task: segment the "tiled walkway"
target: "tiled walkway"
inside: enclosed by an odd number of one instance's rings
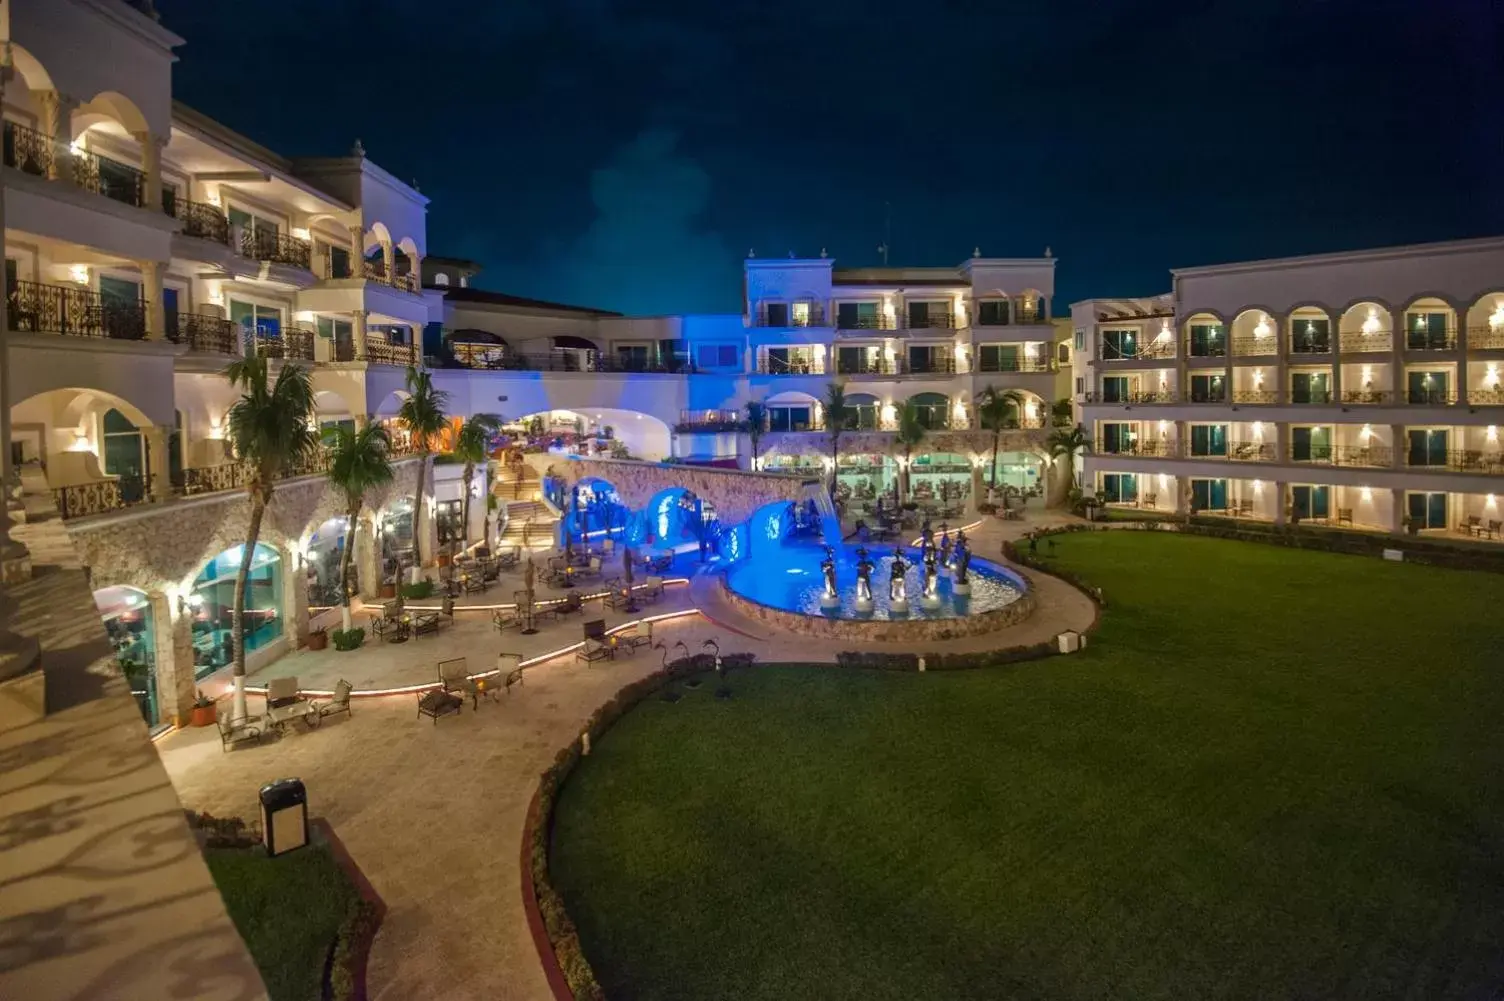
[[[185,730],[157,745],[184,805],[216,813],[251,814],[260,784],[291,775],[307,782],[312,812],[328,818],[391,909],[372,954],[371,997],[385,1001],[421,997],[545,1000],[549,996],[525,924],[519,890],[522,825],[537,777],[559,748],[576,737],[585,718],[620,686],[652,671],[681,641],[690,652],[715,637],[724,652],[751,650],[763,661],[830,660],[847,644],[829,644],[798,635],[772,635],[764,627],[743,621],[717,598],[718,584],[700,577],[691,585],[671,586],[653,613],[704,605],[704,613],[657,624],[656,636],[669,649],[588,667],[566,655],[529,668],[522,688],[436,722],[417,718],[412,694],[357,699],[351,718],[335,717],[313,732],[296,727],[281,739],[223,754],[213,733]],[[501,648],[531,654],[577,642],[581,617],[623,621],[626,615],[597,612],[593,610],[528,637],[494,632],[487,612],[458,613],[456,627],[440,636],[366,648],[358,653],[306,652],[285,658],[250,681],[295,673],[306,688],[330,686],[341,676],[361,688],[431,682],[438,659],[466,655],[475,671],[491,666]],[[956,642],[952,649],[986,648],[1033,641],[1092,622],[1093,606],[1079,593],[1053,579],[1039,577],[1040,610],[1029,621],[1002,634]],[[973,533],[978,554],[996,559],[1001,540],[1043,523],[993,523]],[[492,594],[509,601],[510,586]]]

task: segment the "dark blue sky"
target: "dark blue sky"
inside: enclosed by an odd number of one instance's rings
[[[340,155],[359,136],[372,159],[430,195],[429,251],[479,260],[487,288],[638,313],[738,310],[741,260],[751,247],[761,256],[830,254],[845,265],[876,265],[890,203],[893,264],[955,265],[977,246],[988,256],[1033,256],[1049,246],[1059,259],[1058,300],[1167,291],[1168,267],[1504,232],[1504,6],[1492,0],[1044,0],[939,0],[903,5],[875,0],[514,0],[499,4],[440,0],[259,0],[254,18],[204,0],[157,0],[165,24],[187,38],[175,75],[177,97],[285,155]]]

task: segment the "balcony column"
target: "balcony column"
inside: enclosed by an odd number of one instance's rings
[[[422,289],[421,266],[422,257],[415,253],[409,256],[410,268],[410,275],[411,291],[418,292]],[[421,329],[417,332],[417,341],[421,346]]]
[[[156,341],[167,340],[166,321],[164,303],[164,282],[166,262],[141,260],[137,262],[142,278],[143,296],[145,300],[145,313],[146,339]]]
[[[348,277],[364,278],[364,232],[362,227],[358,225],[352,225],[348,227],[350,236],[349,243],[350,260],[349,265],[350,273]]]
[[[1275,493],[1274,516],[1274,525],[1281,527],[1287,525],[1287,517],[1286,508],[1289,485],[1287,481],[1276,481],[1273,485]]]
[[[142,427],[141,432],[147,447],[147,471],[150,481],[149,488],[151,497],[154,501],[161,502],[169,500],[171,496],[172,486],[170,479],[169,448],[169,435],[173,429],[165,426]]]
[[[1397,470],[1405,469],[1405,455],[1407,448],[1407,442],[1404,425],[1395,424],[1390,426],[1392,448],[1391,467]]]
[[[1467,321],[1468,307],[1464,304],[1453,308],[1457,319],[1457,341],[1458,360],[1455,392],[1458,403],[1465,405],[1468,401],[1469,382],[1468,359],[1468,347],[1469,343]]]
[[[1391,508],[1389,532],[1398,535],[1404,533],[1404,520],[1406,516],[1405,501],[1405,492],[1403,488],[1392,488],[1390,492],[1391,496]]]
[[[1283,421],[1274,422],[1275,444],[1275,454],[1274,461],[1282,463],[1289,459],[1290,435],[1288,423]]]
[[[72,177],[71,130],[71,111],[78,103],[74,98],[54,90],[39,92],[36,96],[40,112],[38,123],[38,130],[53,141],[53,153],[49,163],[47,177],[51,180]]]
[[[1333,401],[1340,404],[1342,400],[1343,387],[1342,368],[1342,358],[1339,327],[1341,312],[1333,311],[1328,314],[1330,344],[1333,358],[1332,373],[1332,397]]]
[[[185,726],[193,705],[195,693],[195,651],[192,628],[195,611],[184,599],[172,597],[163,592],[153,592],[149,598],[155,637],[155,672],[159,718],[159,722],[171,722],[178,726]]]
[[[1287,332],[1288,315],[1269,313],[1269,318],[1274,330],[1276,346],[1275,380],[1276,386],[1276,403],[1282,405],[1288,404],[1291,396],[1289,382],[1289,366],[1287,354],[1291,342]]]
[[[144,207],[157,211],[163,211],[162,193],[163,189],[162,179],[161,156],[162,148],[168,143],[168,138],[156,135],[148,130],[132,133],[142,149],[142,165],[145,176]]]
[[[383,241],[381,245],[384,273],[389,284],[395,285],[396,274],[395,270],[394,253],[394,246],[389,242]]]
[[[284,634],[289,650],[296,650],[306,646],[309,623],[307,575],[304,556],[299,543],[294,542],[278,548],[283,562],[282,590]]]
[[[352,314],[352,343],[355,361],[364,361],[367,357],[367,310],[354,310]]]
[[[1404,345],[1405,341],[1404,312],[1403,308],[1395,308],[1391,314],[1391,369],[1390,386],[1391,400],[1396,404],[1405,404],[1408,400],[1408,390],[1404,362]]]

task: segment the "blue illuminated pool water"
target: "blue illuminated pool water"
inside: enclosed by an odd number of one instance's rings
[[[918,547],[904,547],[905,559],[910,565],[905,577],[908,612],[894,614],[888,601],[893,546],[869,546],[869,559],[875,564],[872,574],[873,607],[869,611],[856,608],[856,547],[844,545],[835,547],[837,589],[840,606],[825,608],[820,604],[824,588],[821,566],[825,551],[819,543],[805,542],[765,548],[763,552],[736,564],[727,573],[727,583],[733,591],[760,604],[813,616],[856,619],[927,619],[960,617],[999,609],[1020,599],[1025,587],[1021,580],[1003,568],[973,556],[969,571],[970,595],[956,595],[953,591],[953,573],[942,568],[938,577],[938,607],[926,607],[920,600],[923,571],[918,563]]]

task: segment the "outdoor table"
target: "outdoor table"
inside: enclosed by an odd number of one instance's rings
[[[265,719],[269,728],[275,728],[279,734],[284,733],[288,723],[301,719],[308,728],[316,727],[321,720],[316,703],[305,700],[300,700],[289,704],[267,708],[265,715]]]

